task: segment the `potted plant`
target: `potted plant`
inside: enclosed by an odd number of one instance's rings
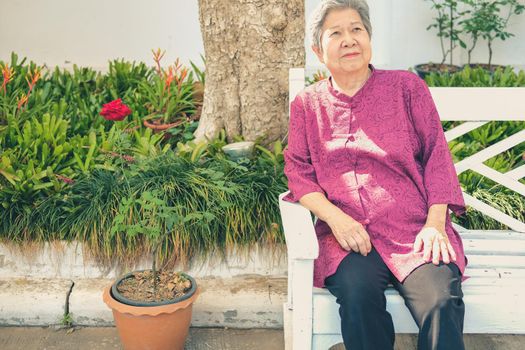
[[[466,45],[459,36],[462,31],[457,29],[456,22],[464,13],[458,11],[458,0],[429,0],[432,4],[432,8],[436,10],[437,14],[434,18],[435,22],[429,25],[426,29],[437,28],[437,35],[440,39],[442,55],[442,59],[440,63],[433,63],[417,64],[414,68],[420,77],[424,79],[426,75],[432,72],[445,73],[454,73],[460,71],[461,67],[453,64],[453,51],[457,46],[456,42],[465,49]],[[448,56],[450,59],[449,64],[444,64]],[[448,39],[448,48],[445,47],[445,39]]]
[[[162,68],[160,62],[165,53],[158,50],[153,52],[154,60],[156,64],[156,74],[152,77],[151,81],[143,81],[139,87],[140,93],[144,95],[147,101],[146,106],[149,113],[143,120],[143,124],[147,127],[159,131],[167,130],[181,125],[187,121],[195,120],[197,107],[193,97],[200,95],[199,87],[194,83],[193,73],[183,66],[178,59],[166,69]]]
[[[470,35],[472,39],[472,45],[468,50],[468,60],[467,64],[471,67],[480,67],[487,70],[492,73],[498,68],[505,68],[501,65],[492,65],[492,59],[493,51],[492,46],[495,39],[505,40],[515,35],[506,31],[506,29],[509,19],[513,14],[518,15],[524,11],[525,7],[516,0],[501,0],[497,1],[477,0],[462,0],[471,8],[465,12],[471,15],[466,19],[460,22],[462,24],[464,31]],[[471,64],[471,54],[475,47],[480,37],[487,40],[488,49],[489,53],[488,64]],[[509,7],[506,16],[502,16],[501,11],[501,7]]]
[[[191,321],[192,306],[198,296],[199,292],[196,282],[191,276],[182,272],[173,272],[157,268],[157,255],[159,248],[171,230],[185,220],[177,207],[170,206],[162,196],[159,190],[142,192],[140,198],[125,198],[119,206],[119,213],[115,216],[111,232],[112,234],[125,233],[130,240],[139,235],[145,236],[151,244],[153,262],[151,270],[134,271],[119,278],[111,285],[105,288],[103,295],[103,300],[112,310],[118,332],[125,349],[168,349],[183,350],[185,341],[188,334]]]

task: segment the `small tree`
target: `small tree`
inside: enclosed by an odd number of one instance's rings
[[[490,70],[491,66],[493,51],[492,47],[494,40],[499,39],[503,41],[515,34],[506,31],[506,29],[510,18],[513,14],[518,15],[522,13],[525,9],[525,6],[517,0],[501,0],[495,1],[480,0],[476,1],[469,1],[477,3],[476,8],[479,13],[475,16],[479,19],[472,25],[477,26],[477,36],[481,35],[481,37],[487,40],[489,55],[488,65]],[[501,12],[501,8],[508,8],[508,12],[505,17]]]
[[[184,219],[179,213],[176,207],[169,206],[165,199],[162,198],[159,190],[152,191],[143,191],[139,199],[131,198],[125,198],[119,206],[119,213],[115,216],[111,232],[113,234],[120,232],[125,232],[126,236],[132,239],[141,234],[147,237],[148,241],[152,243],[152,256],[153,260],[152,265],[154,295],[157,295],[157,276],[158,272],[157,265],[157,253],[160,246],[170,231]]]
[[[426,29],[436,28],[438,32],[437,35],[440,39],[442,54],[442,59],[441,64],[444,64],[449,54],[450,54],[450,65],[453,65],[453,49],[457,47],[457,42],[461,47],[466,48],[466,45],[459,36],[463,32],[456,27],[458,18],[462,16],[465,12],[458,12],[458,1],[454,0],[426,0],[432,2],[432,8],[436,10],[437,16],[433,18],[435,22],[428,26]],[[445,49],[445,39],[449,39],[449,48]]]
[[[467,63],[470,64],[471,62],[471,55],[473,51],[477,44],[479,38],[483,29],[487,24],[486,14],[485,7],[483,7],[481,2],[477,0],[463,0],[464,3],[472,8],[465,12],[470,15],[468,18],[460,22],[459,22],[463,27],[463,31],[468,34],[469,34],[472,40],[472,44],[470,48],[468,48],[468,59]]]

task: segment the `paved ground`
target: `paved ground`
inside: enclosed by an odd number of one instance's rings
[[[0,350],[68,350],[72,349],[79,350],[98,350],[121,349],[116,329],[111,327],[103,328],[86,328],[60,329],[36,327],[0,327]],[[247,330],[212,328],[192,328],[186,346],[186,350],[243,350],[247,349],[280,350],[284,348],[283,334],[282,330],[256,329]],[[525,349],[525,335],[465,335],[466,348],[474,350],[520,350]],[[412,335],[398,334],[396,338],[396,350],[416,350],[416,337]],[[332,349],[344,350],[343,346],[337,346]]]

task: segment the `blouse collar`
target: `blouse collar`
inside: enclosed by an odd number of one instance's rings
[[[373,80],[377,74],[376,69],[372,64],[367,65],[371,70],[371,74],[363,86],[351,97],[344,93],[339,91],[333,87],[332,80],[332,76],[329,77],[326,84],[330,93],[335,97],[339,99],[351,102],[360,97],[364,90],[366,90]]]

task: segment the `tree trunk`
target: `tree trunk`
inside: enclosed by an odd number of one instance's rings
[[[195,133],[197,140],[210,139],[216,136],[224,128],[230,141],[233,136],[241,135],[247,140],[253,140],[264,135],[265,144],[281,138],[286,134],[288,119],[288,70],[292,67],[302,67],[305,63],[304,38],[304,0],[199,0],[199,16],[206,60],[206,78],[203,109],[198,128]]]

